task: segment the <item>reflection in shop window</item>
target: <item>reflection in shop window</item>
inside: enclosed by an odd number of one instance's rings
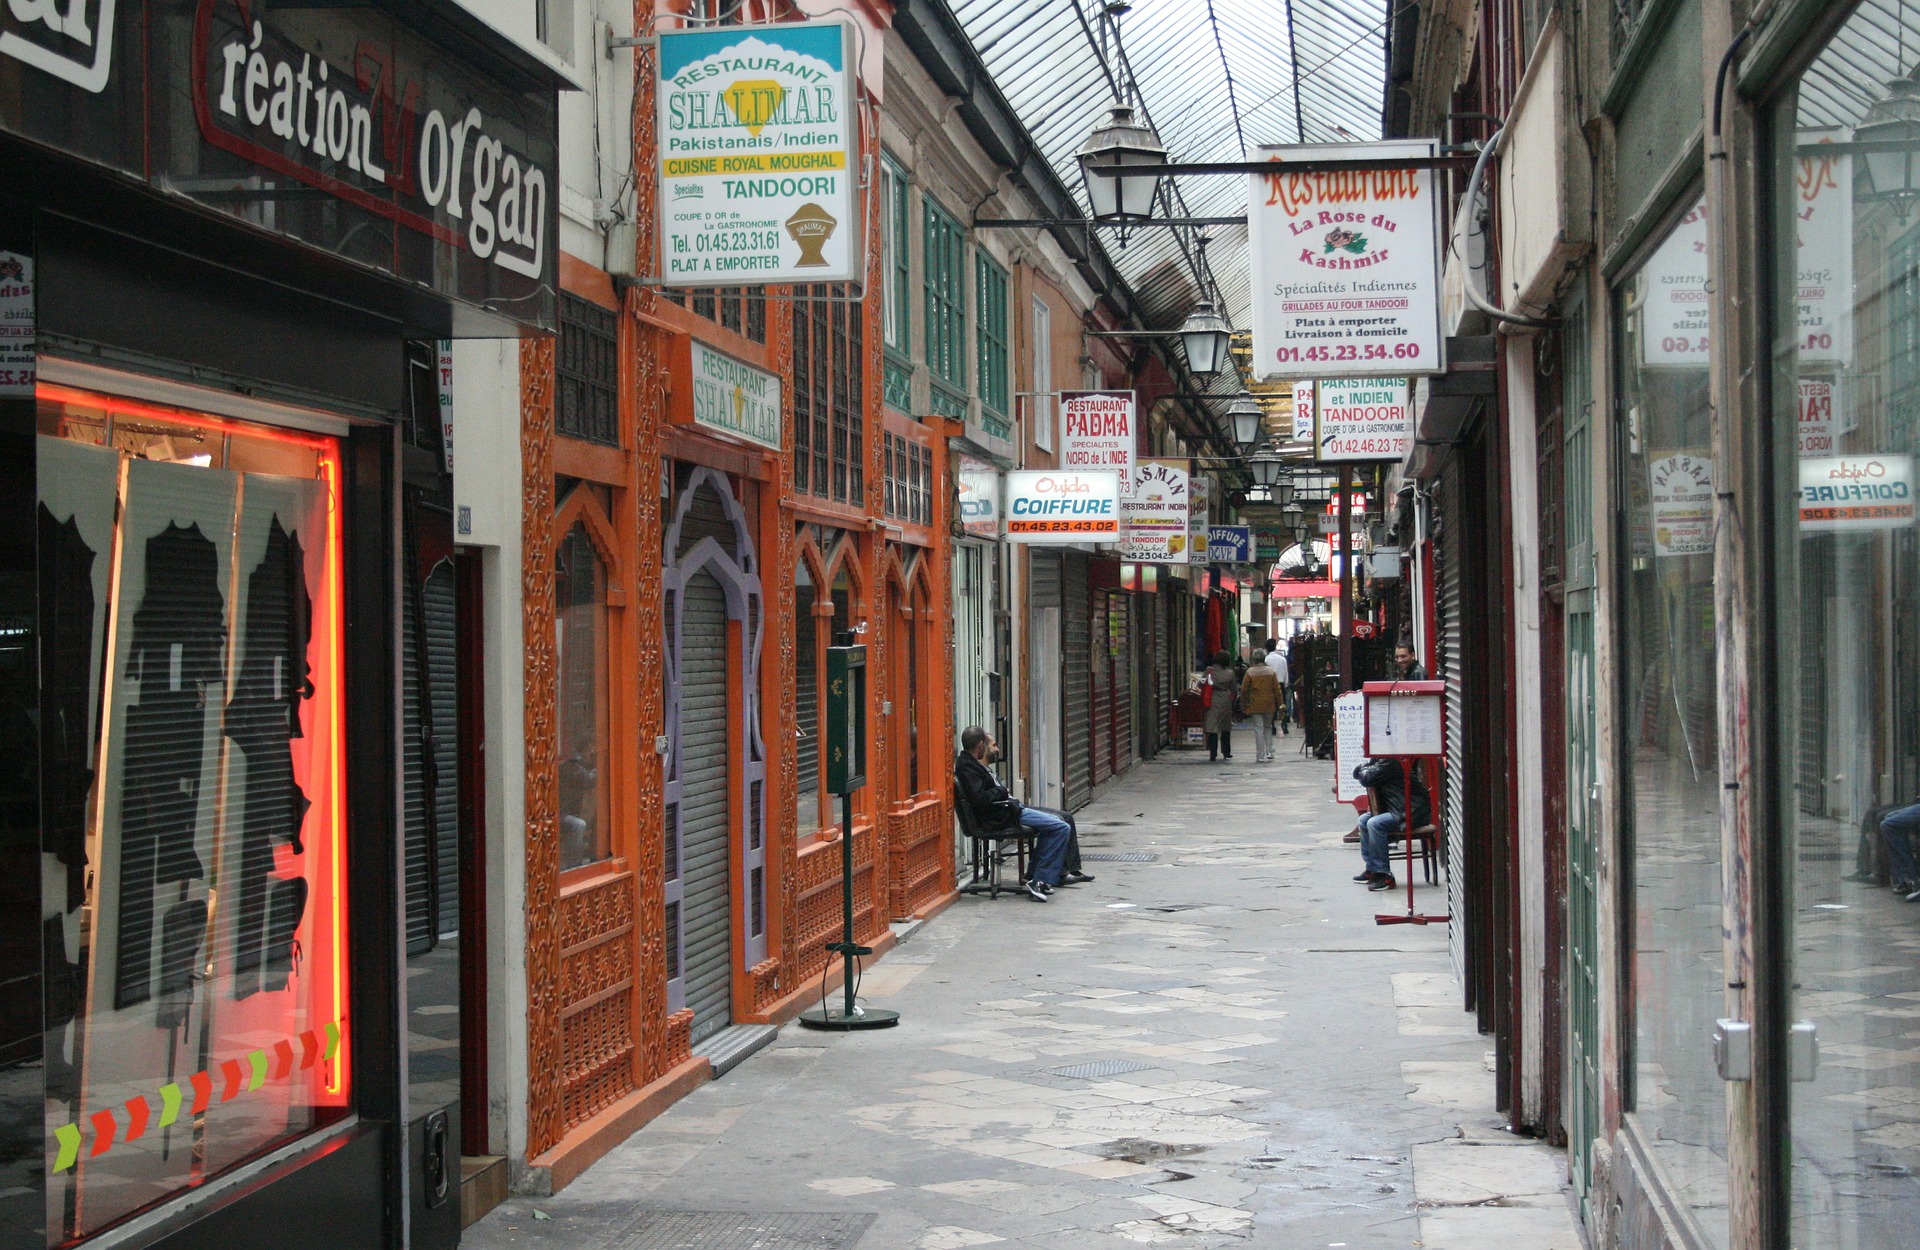
[[[611,857],[610,783],[604,758],[608,734],[608,614],[605,599],[605,567],[583,521],[571,528],[556,551],[556,666],[558,674],[558,774],[562,871],[601,861]]]
[[[1779,1026],[1805,1020],[1818,1037],[1818,1066],[1791,1082],[1792,1242],[1799,1246],[1904,1247],[1915,1244],[1920,1191],[1920,867],[1920,569],[1914,509],[1915,457],[1920,454],[1920,229],[1907,179],[1916,154],[1888,146],[1887,122],[1905,115],[1920,34],[1920,7],[1880,1],[1860,5],[1773,115],[1775,236],[1796,241],[1774,257],[1774,458],[1780,502],[1776,634],[1780,664],[1779,801],[1791,1007]]]
[[[350,1103],[342,750],[339,449],[335,440],[46,385],[39,387],[38,548],[42,691],[42,848],[63,887],[44,891],[47,1224],[53,1243],[90,1235],[344,1115]]]
[[[839,826],[839,799],[824,792],[825,746],[821,709],[825,678],[826,648],[838,641],[841,634],[851,628],[852,587],[843,562],[836,566],[828,591],[823,596],[804,557],[795,563],[796,598],[795,621],[797,801],[795,816],[796,835],[801,836]]]
[[[1713,563],[1714,482],[1708,372],[1707,238],[1704,205],[1695,203],[1666,234],[1645,264],[1627,278],[1617,294],[1619,385],[1618,429],[1627,517],[1622,576],[1626,647],[1623,762],[1630,782],[1634,906],[1632,1107],[1645,1140],[1712,1244],[1727,1244],[1726,1096],[1706,1044],[1714,1020],[1725,1014]]]

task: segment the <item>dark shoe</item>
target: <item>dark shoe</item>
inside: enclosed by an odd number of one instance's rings
[[[1045,902],[1049,901],[1050,889],[1043,883],[1036,880],[1031,880],[1023,884],[1027,895],[1036,901]]]
[[[1351,878],[1354,882],[1361,883],[1369,883],[1375,878],[1376,874],[1371,870],[1367,870]]]
[[[1095,878],[1090,874],[1075,870],[1064,873],[1062,884],[1069,885],[1092,882]]]
[[[1390,874],[1381,874],[1374,879],[1368,887],[1371,892],[1381,892],[1395,889],[1397,884],[1394,877]]]
[[[1359,843],[1361,840],[1360,830],[1356,829],[1350,831],[1343,836],[1343,843]]]

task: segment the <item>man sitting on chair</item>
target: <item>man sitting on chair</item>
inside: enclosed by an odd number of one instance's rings
[[[1066,813],[1023,805],[1002,786],[987,765],[1000,757],[992,736],[979,726],[970,726],[961,733],[961,751],[955,761],[955,781],[959,801],[967,804],[978,831],[995,832],[1020,826],[1032,831],[1036,838],[1028,879],[1022,886],[1035,901],[1046,902],[1055,886],[1093,880],[1092,876],[1067,867],[1070,845],[1075,840],[1073,823]]]
[[[1352,775],[1378,799],[1380,808],[1362,819],[1360,829],[1364,869],[1353,880],[1367,885],[1370,890],[1378,892],[1397,888],[1389,860],[1390,836],[1407,828],[1403,816],[1409,805],[1405,790],[1402,760],[1395,758],[1372,758],[1355,767]],[[1430,796],[1416,769],[1412,778],[1411,815],[1413,829],[1420,829],[1431,822]]]

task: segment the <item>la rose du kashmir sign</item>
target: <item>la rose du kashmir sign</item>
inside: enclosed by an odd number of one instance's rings
[[[853,29],[846,23],[831,21],[662,32],[659,37],[658,115],[662,278],[667,286],[692,286],[859,281],[863,276],[861,213],[854,129]]]
[[[1252,326],[1254,372],[1261,377],[1338,377],[1372,369],[1404,376],[1444,372],[1439,311],[1439,237],[1435,171],[1411,168],[1287,171],[1287,163],[1414,159],[1434,156],[1435,145],[1424,140],[1381,143],[1263,147],[1260,154],[1275,165],[1275,172],[1251,174],[1249,222],[1253,281]]]

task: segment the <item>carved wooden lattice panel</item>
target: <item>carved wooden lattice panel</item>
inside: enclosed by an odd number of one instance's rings
[[[527,983],[528,1155],[536,1155],[557,1143],[563,1131],[560,944],[555,924],[558,875],[558,794],[554,612],[553,470],[552,466],[554,345],[550,336],[522,340],[520,365],[523,492],[523,583],[525,783],[525,948]]]
[[[634,1089],[633,1068],[634,1035],[632,1026],[634,898],[632,874],[617,872],[566,892],[560,900],[560,939],[563,993],[564,1125],[572,1129]]]

